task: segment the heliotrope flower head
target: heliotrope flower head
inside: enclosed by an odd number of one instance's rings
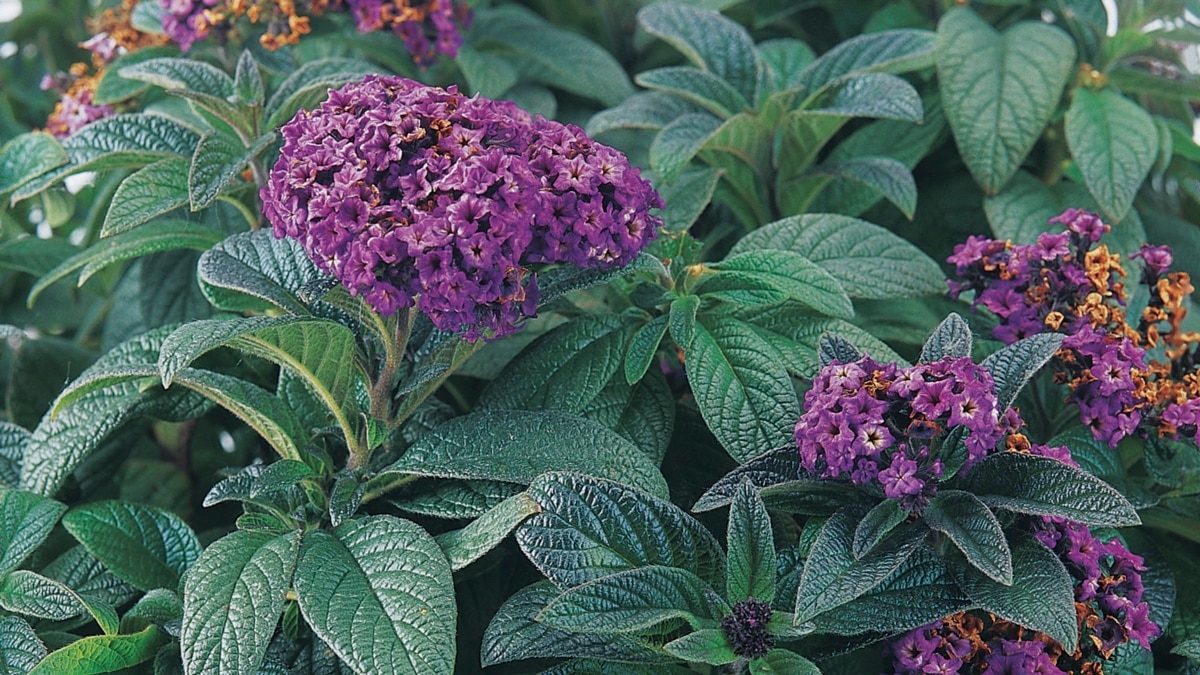
[[[72,135],[90,123],[114,115],[115,111],[112,106],[105,104],[95,104],[94,99],[95,89],[99,81],[99,74],[90,73],[86,63],[73,64],[68,74],[60,73],[56,76],[44,76],[40,86],[44,90],[57,92],[60,97],[46,123],[46,131],[59,139]]]
[[[746,658],[757,658],[765,655],[774,645],[774,637],[767,633],[767,625],[771,616],[771,608],[768,603],[754,598],[749,598],[735,604],[731,614],[721,618],[721,628],[732,645],[735,655]]]
[[[468,340],[510,334],[524,317],[533,315],[538,297],[532,264],[564,262],[586,267],[611,267],[626,263],[654,237],[661,222],[648,211],[662,205],[657,195],[621,155],[590,140],[576,128],[531,116],[510,103],[463,96],[455,88],[439,89],[402,78],[373,76],[335,91],[317,110],[302,112],[282,128],[283,148],[262,192],[264,211],[277,236],[297,238],[318,266],[386,316],[414,303],[442,330],[464,331]],[[554,186],[570,158],[603,159],[608,172],[590,181]],[[579,145],[567,158],[556,155],[564,137]]]

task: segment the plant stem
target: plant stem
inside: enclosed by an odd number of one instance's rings
[[[404,307],[386,321],[392,332],[390,341],[384,345],[384,360],[379,372],[372,384],[370,392],[370,413],[374,418],[385,421],[391,427],[392,394],[395,384],[395,379],[406,348],[415,315],[412,307]]]

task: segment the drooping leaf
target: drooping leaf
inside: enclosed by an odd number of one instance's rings
[[[938,325],[923,345],[919,359],[919,363],[928,363],[937,361],[947,358],[965,358],[970,356],[973,339],[969,325],[956,313],[951,313]]]
[[[910,171],[903,163],[888,157],[869,156],[854,158],[839,162],[827,162],[809,170],[801,180],[806,184],[816,184],[818,191],[832,184],[850,182],[875,190],[886,198],[911,220],[917,205],[917,186]],[[813,199],[818,195],[814,192]]]
[[[0,147],[0,194],[4,194],[17,188],[29,181],[68,162],[68,155],[57,140],[47,133],[41,132],[33,132],[17,136]]]
[[[229,375],[197,369],[186,368],[175,375],[174,382],[206,397],[232,413],[256,431],[283,459],[300,460],[301,450],[309,440],[309,434],[291,407],[274,394],[251,383]]]
[[[416,490],[413,494],[389,499],[390,503],[403,511],[420,515],[450,519],[466,519],[479,517],[505,500],[523,491],[523,485],[485,480],[421,479],[432,489]]]
[[[883,73],[866,73],[840,78],[831,82],[822,90],[805,101],[803,108],[790,114],[795,117],[827,117],[844,118],[861,117],[897,120],[919,123],[923,120],[923,109],[919,94],[914,87],[905,80],[896,76]],[[794,212],[789,210],[787,216]]]
[[[730,84],[716,75],[687,66],[669,66],[640,72],[635,79],[636,83],[647,88],[679,96],[720,117],[727,118],[748,109],[749,104],[743,95]]]
[[[1020,392],[1036,372],[1052,358],[1062,344],[1064,335],[1051,333],[1043,333],[1026,338],[1005,347],[987,357],[981,365],[991,373],[994,379],[998,402],[998,409],[1003,412],[1014,402]]]
[[[1085,88],[1078,88],[1064,120],[1068,145],[1091,193],[1109,218],[1118,222],[1124,218],[1132,203],[1134,197],[1152,167],[1157,153],[1158,135],[1153,119],[1143,108],[1110,89],[1094,92]]]
[[[696,286],[701,293],[717,297],[728,296],[744,284],[759,285],[778,294],[781,300],[792,299],[822,313],[838,318],[849,318],[853,316],[853,308],[849,297],[835,278],[828,272],[801,254],[789,250],[765,249],[752,249],[729,256],[725,260],[709,265],[717,273],[704,275]]]
[[[299,532],[278,536],[258,532],[236,531],[209,545],[197,561],[184,590],[183,618],[180,636],[184,667],[187,673],[231,672],[255,672],[262,662],[284,606],[284,598],[291,585],[293,571],[297,563],[301,538]]]
[[[82,638],[49,654],[30,671],[30,675],[54,675],[67,672],[78,675],[96,675],[120,671],[151,660],[167,638],[156,626],[150,626],[138,633],[127,635],[101,635]]]
[[[757,46],[759,56],[772,75],[774,92],[792,90],[801,86],[801,73],[817,58],[812,48],[800,40],[792,38],[777,38],[760,42]]]
[[[191,210],[197,211],[210,205],[232,184],[246,166],[260,153],[275,140],[274,134],[268,134],[259,138],[249,147],[221,133],[209,132],[201,137],[193,154],[188,175],[188,193]]]
[[[1013,583],[1013,574],[1011,552],[999,522],[989,509],[971,493],[957,490],[942,490],[929,502],[923,514],[923,520],[931,529],[944,533],[962,552],[969,562],[993,580],[1006,585]]]
[[[666,230],[673,232],[683,232],[694,224],[712,200],[723,172],[714,168],[692,168],[681,172],[673,182],[667,185],[656,186],[665,205],[661,215]]]
[[[465,567],[499,545],[522,521],[540,510],[540,506],[527,495],[522,493],[507,499],[462,529],[450,531],[437,536],[435,540],[449,561],[452,570],[456,571]]]
[[[199,262],[197,272],[202,290],[216,308],[232,312],[261,311],[276,308],[298,316],[311,313],[308,307],[297,295],[301,288],[326,276],[317,269],[297,241],[291,238],[276,239],[268,229],[231,236],[202,255]]]
[[[0,573],[7,573],[17,568],[47,537],[66,509],[65,505],[53,500],[33,493],[16,490],[0,489]]]
[[[674,505],[662,499],[619,484],[576,474],[550,473],[540,477],[531,484],[528,493],[543,509],[519,526],[516,533],[517,543],[537,568],[561,589],[571,588],[616,572],[649,565],[660,565],[688,570],[716,589],[725,583],[725,555],[709,531]]]
[[[617,106],[598,112],[591,118],[586,126],[587,133],[592,136],[616,129],[640,129],[659,130],[683,114],[698,112],[698,108],[685,100],[666,92],[654,91],[644,91],[630,96]]]
[[[727,82],[748,101],[754,101],[760,66],[753,41],[747,31],[738,24],[715,11],[691,7],[675,2],[659,2],[646,7],[638,12],[637,21],[647,32],[663,40],[679,51],[693,64]]]
[[[1019,453],[1005,452],[990,456],[973,467],[967,476],[963,489],[974,494],[987,505],[1019,513],[1057,516],[1091,525],[1119,527],[1137,525],[1141,522],[1135,509],[1120,493],[1106,483],[1086,472],[1050,458]]]
[[[842,42],[819,57],[799,75],[799,82],[810,91],[815,91],[833,80],[850,75],[869,72],[900,73],[927,67],[933,65],[934,35],[931,31],[911,29],[900,29],[861,35]]]
[[[104,501],[76,507],[63,517],[63,525],[86,549],[122,580],[144,591],[160,588],[174,589],[178,587],[181,575],[195,563],[201,552],[200,544],[194,533],[178,516],[163,510],[143,505],[113,501]]]
[[[139,169],[124,179],[114,194],[101,229],[101,237],[107,237],[124,232],[188,203],[187,177],[189,162],[185,157],[173,156],[161,159]],[[193,223],[192,228],[197,231],[202,229]]]
[[[417,675],[448,675],[454,671],[457,609],[450,568],[435,541],[416,524],[390,516],[378,515],[347,521],[331,531],[310,532],[301,543],[300,559],[296,567],[294,585],[302,614],[314,633],[356,672]]]
[[[527,484],[546,471],[573,470],[619,481],[662,496],[667,494],[666,484],[656,465],[635,446],[607,427],[587,419],[555,411],[481,411],[450,420],[425,435],[385,471],[448,478],[482,479]]]
[[[688,570],[658,565],[650,565],[612,573],[568,589],[549,603],[537,616],[536,620],[556,628],[574,632],[615,633],[632,633],[642,631],[671,619],[684,619],[696,629],[716,628],[720,617],[729,611],[728,605],[702,580]]]
[[[706,112],[698,112],[681,115],[664,127],[654,139],[649,150],[650,163],[656,174],[665,182],[671,182],[696,155],[721,126],[721,118]]]
[[[731,504],[727,533],[728,549],[726,587],[726,597],[733,602],[753,598],[769,603],[773,601],[775,593],[775,547],[770,518],[766,508],[753,485],[745,479],[739,485]]]
[[[962,7],[945,13],[938,27],[936,47],[938,72],[945,112],[962,157],[978,184],[989,194],[996,194],[1014,174],[1048,123],[1074,66],[1075,48],[1070,38],[1058,28],[1042,22],[1023,22],[1014,24],[1001,35],[970,8]]]

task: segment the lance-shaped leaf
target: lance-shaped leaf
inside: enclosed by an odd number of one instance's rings
[[[898,499],[886,499],[878,504],[866,513],[855,529],[853,541],[853,553],[855,558],[861,558],[887,537],[894,529],[908,518],[909,514],[900,504]]]
[[[1008,182],[1045,128],[1057,104],[1075,64],[1075,48],[1069,36],[1059,29],[1043,22],[1021,22],[999,34],[970,8],[962,7],[947,12],[938,26],[936,47],[938,72],[946,115],[963,159],[977,182],[988,194],[995,194]]]
[[[174,589],[178,587],[181,575],[194,564],[201,552],[200,544],[192,530],[175,514],[153,507],[125,502],[107,501],[77,507],[64,516],[63,525],[86,549],[122,580],[144,591],[160,588]]]
[[[588,135],[595,136],[603,132],[621,128],[659,130],[666,126],[681,115],[698,111],[696,106],[671,94],[658,91],[645,91],[630,96],[618,105],[596,113],[587,123],[586,128]]]
[[[235,73],[234,92],[239,100],[243,103],[250,106],[260,106],[264,103],[265,91],[262,76],[259,66],[251,51],[248,49],[243,51],[238,60]]]
[[[46,647],[26,620],[15,616],[0,618],[0,672],[4,675],[23,675],[33,668],[47,653]]]
[[[420,527],[408,521],[381,515],[348,521],[330,531],[310,532],[303,540],[293,582],[303,616],[316,635],[356,672],[386,675],[448,675],[454,671],[457,610],[450,568],[434,540]]]
[[[196,211],[211,205],[225,189],[229,187],[253,159],[276,139],[273,133],[262,136],[249,147],[219,132],[208,132],[201,137],[193,154],[188,173],[188,193],[191,210]]]
[[[721,125],[721,118],[706,112],[684,114],[668,124],[654,139],[649,150],[650,163],[655,172],[664,182],[671,182],[704,146]]]
[[[159,160],[139,169],[124,179],[114,194],[101,229],[101,236],[106,237],[126,231],[188,203],[187,177],[189,162],[185,157],[173,156]],[[206,229],[193,224],[192,228],[196,230]]]
[[[1002,584],[986,576],[971,566],[952,567],[960,586],[979,607],[996,615],[1031,629],[1045,633],[1069,650],[1074,650],[1078,641],[1077,623],[1072,579],[1057,556],[1035,540],[1025,537],[1012,546],[1013,576],[1011,585]]]
[[[7,573],[17,568],[47,537],[66,509],[65,505],[53,500],[33,493],[5,489],[0,491],[0,573]]]
[[[76,593],[62,583],[28,570],[15,570],[0,578],[0,607],[10,612],[59,621],[73,618],[84,613],[87,609]]]
[[[619,634],[601,634],[564,631],[539,622],[533,619],[542,609],[559,595],[559,591],[550,582],[540,581],[525,587],[508,598],[493,617],[483,635],[481,650],[481,665],[485,667],[508,662],[534,658],[588,657],[621,662],[628,667],[629,663],[666,661],[671,658],[634,636]]]
[[[276,395],[254,384],[229,375],[187,367],[175,375],[174,382],[206,397],[232,413],[256,431],[283,459],[300,460],[302,455],[301,450],[311,437],[291,407]]]
[[[754,486],[747,480],[743,480],[739,485],[731,504],[727,532],[728,550],[726,584],[726,598],[736,603],[751,597],[769,603],[774,599],[776,570],[775,549],[770,517]]]
[[[809,65],[798,77],[800,84],[810,91],[815,91],[831,81],[849,75],[868,72],[901,73],[930,66],[933,62],[934,36],[929,30],[899,29],[861,35],[843,42],[823,54]]]
[[[507,499],[462,529],[449,531],[437,536],[435,540],[446,556],[452,569],[456,571],[465,567],[496,547],[526,518],[540,511],[541,507],[529,496],[523,493]]]
[[[850,297],[878,299],[914,296],[945,292],[945,280],[940,268],[930,257],[905,240],[882,227],[856,218],[833,214],[804,214],[773,222],[742,237],[730,251],[730,256],[761,249],[781,249],[800,254],[823,268],[833,276]]]
[[[687,361],[686,373],[702,415],[707,425],[729,453],[741,462],[763,453],[764,449],[781,447],[791,440],[795,420],[799,418],[800,408],[797,396],[776,349],[740,322],[714,318],[704,323],[697,323],[694,337],[685,352]]]
[[[707,295],[720,296],[736,290],[742,283],[760,284],[765,288],[776,292],[779,300],[792,299],[830,316],[849,319],[854,313],[850,299],[835,278],[828,272],[801,254],[790,251],[771,249],[752,249],[729,256],[724,260],[707,266],[716,273],[706,273],[697,285],[698,291]]]
[[[853,543],[855,528],[863,513],[851,507],[839,511],[826,521],[812,547],[799,581],[794,622],[798,624],[843,605],[865,594],[889,577],[919,546],[926,534],[923,528],[911,527],[899,529],[861,558],[856,559],[853,554]]]
[[[310,61],[295,69],[274,91],[264,109],[266,120],[262,128],[269,130],[276,129],[291,118],[301,108],[312,108],[325,98],[329,89],[339,87],[349,82],[360,80],[366,75],[379,72],[376,68],[364,61],[356,59],[334,57]]]
[[[1134,197],[1157,157],[1158,135],[1153,119],[1143,108],[1111,89],[1096,92],[1081,88],[1076,90],[1065,119],[1065,127],[1068,145],[1090,191],[1107,216],[1114,221],[1122,220],[1130,208]]]
[[[364,376],[357,365],[355,339],[350,329],[333,321],[302,317],[253,317],[241,319],[197,321],[182,325],[165,340],[158,362],[164,386],[169,386],[178,372],[201,355],[217,347],[226,346],[266,359],[281,366],[302,379],[333,415],[349,444],[355,445],[358,441],[353,422],[357,409],[353,394],[355,379]]]
[[[262,662],[283,610],[285,599],[299,555],[300,532],[277,536],[259,532],[236,531],[211,544],[198,559],[186,582],[180,641],[186,673],[234,672],[245,673],[256,672]]]
[[[424,435],[395,463],[384,470],[390,473],[404,473],[445,478],[478,479],[527,484],[544,472],[572,470],[618,481],[664,496],[668,493],[665,481],[654,462],[629,441],[602,424],[573,415],[552,411],[481,411],[450,420]]]
[[[955,490],[943,490],[931,499],[923,514],[923,520],[931,529],[944,533],[963,553],[969,562],[993,580],[1006,585],[1013,584],[1012,557],[1006,538],[999,522],[989,509],[971,493]]]
[[[17,136],[0,147],[0,194],[6,193],[43,174],[68,162],[68,155],[57,140],[47,133],[41,132],[33,132]]]
[[[202,291],[216,308],[233,312],[256,311],[279,309],[295,315],[310,315],[309,306],[298,297],[300,290],[309,284],[328,277],[317,269],[298,242],[291,238],[276,239],[268,228],[231,236],[202,255],[197,265],[197,274]]]
[[[139,633],[124,635],[102,635],[85,637],[49,654],[30,671],[30,675],[54,675],[67,672],[79,675],[96,675],[124,670],[152,660],[160,648],[168,639],[156,626],[149,626]]]
[[[651,565],[610,574],[569,589],[553,600],[535,617],[537,621],[565,630],[576,632],[625,633],[642,631],[672,619],[684,619],[695,629],[716,628],[719,618],[730,611],[726,603],[702,580],[694,574],[679,568]]]
[[[793,443],[748,460],[736,469],[720,479],[703,494],[691,509],[696,512],[703,512],[715,509],[732,503],[741,483],[745,481],[760,489],[792,482],[808,477],[801,464],[798,451]],[[844,491],[843,487],[839,485],[838,489]]]
[[[987,357],[981,365],[993,375],[998,402],[998,409],[1002,412],[1012,405],[1020,392],[1036,372],[1051,359],[1061,346],[1064,336],[1060,334],[1050,333],[1043,333],[1026,338],[1005,347]]]
[[[728,118],[747,109],[749,104],[742,94],[721,78],[710,73],[686,66],[672,66],[644,71],[636,76],[635,81],[642,86],[652,89],[667,92],[681,97],[723,118]]]
[[[665,41],[680,52],[695,65],[728,83],[748,101],[754,100],[761,67],[752,38],[742,26],[713,10],[690,7],[678,2],[659,2],[646,7],[637,13],[638,22],[647,32]]]
[[[970,356],[973,338],[970,328],[958,313],[951,313],[935,328],[922,347],[919,363],[928,363],[937,361],[947,358],[965,358]]]
[[[831,82],[822,90],[812,95],[802,105],[803,109],[793,112],[791,116],[821,116],[841,118],[863,117],[918,122],[923,121],[923,107],[919,95],[913,86],[902,78],[882,73],[869,73],[845,77]]]
[[[694,573],[715,589],[725,583],[725,555],[709,531],[670,502],[617,483],[575,474],[551,473],[540,477],[530,485],[528,493],[543,509],[521,524],[516,533],[517,542],[533,564],[561,589],[573,587],[615,572],[650,565],[676,567]]]
[[[714,628],[694,631],[672,641],[662,647],[665,651],[679,658],[689,662],[706,663],[712,665],[723,665],[735,662],[738,658],[723,630]]]
[[[627,383],[633,385],[642,379],[648,371],[653,362],[660,344],[668,329],[668,316],[661,315],[639,327],[630,339],[626,351],[623,363],[623,373]]]
[[[820,675],[820,670],[816,665],[802,656],[786,649],[772,649],[764,656],[750,662],[750,675],[772,675],[776,673],[788,673],[792,675]]]
[[[1101,480],[1084,471],[1050,458],[1019,453],[1007,452],[990,456],[974,466],[966,477],[963,489],[974,494],[988,506],[1026,514],[1056,516],[1091,525],[1118,527],[1138,525],[1141,521],[1134,507],[1116,490]]]
[[[917,187],[911,172],[903,163],[888,157],[866,156],[852,158],[837,162],[827,162],[810,169],[796,180],[793,186],[798,193],[804,193],[803,202],[794,197],[789,197],[784,208],[790,212],[800,211],[808,207],[825,187],[838,183],[856,183],[864,187],[870,188],[881,194],[900,210],[907,218],[912,219],[917,205]]]

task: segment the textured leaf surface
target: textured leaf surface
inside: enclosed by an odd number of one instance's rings
[[[453,419],[429,432],[410,448],[388,471],[446,478],[481,479],[526,484],[547,471],[572,470],[626,483],[659,495],[667,495],[666,483],[656,465],[634,445],[604,425],[577,416],[551,411],[482,411]]]
[[[259,138],[249,149],[234,139],[216,132],[210,132],[201,137],[193,154],[188,175],[188,192],[191,209],[196,211],[211,205],[221,193],[233,183],[252,159],[276,139],[273,133]]]
[[[988,457],[973,467],[967,477],[964,489],[975,494],[987,505],[1020,513],[1057,516],[1091,525],[1119,527],[1137,525],[1141,522],[1134,507],[1118,492],[1106,483],[1084,471],[1047,457],[1005,452]]]
[[[233,672],[254,673],[262,662],[284,606],[284,597],[289,589],[299,553],[300,532],[278,537],[258,532],[236,531],[207,546],[186,582],[180,642],[185,670],[190,673]]]
[[[640,72],[634,80],[641,86],[680,96],[723,118],[727,118],[747,109],[749,104],[743,95],[727,82],[716,75],[687,66],[671,66]]]
[[[67,153],[51,135],[43,132],[33,132],[17,136],[0,147],[0,194],[8,192],[36,177],[68,162]]]
[[[1045,633],[1072,651],[1078,642],[1078,636],[1074,603],[1073,582],[1057,556],[1035,540],[1026,538],[1012,545],[1013,580],[1011,585],[1001,584],[970,567],[954,568],[959,584],[971,599],[983,609],[1003,618]]]
[[[1023,22],[1010,27],[1002,36],[969,8],[957,8],[945,14],[938,27],[936,48],[938,76],[944,96],[943,105],[960,152],[977,183],[989,194],[997,193],[1013,175],[1048,123],[1074,66],[1075,48],[1070,38],[1059,29],[1040,22]]]
[[[779,673],[785,673],[789,675],[819,675],[820,671],[817,666],[807,659],[791,651],[784,649],[772,649],[764,657],[750,661],[750,675],[763,675]]]
[[[175,376],[175,382],[208,398],[232,413],[260,434],[282,458],[296,460],[301,457],[300,449],[309,441],[309,434],[291,407],[274,394],[244,380],[219,373],[189,368],[185,368]]]
[[[693,8],[677,2],[658,2],[638,12],[638,22],[649,33],[663,40],[679,51],[692,63],[726,81],[742,94],[746,100],[753,101],[760,67],[752,38],[739,24],[710,9]]]
[[[725,583],[725,556],[712,534],[698,522],[667,501],[619,484],[576,474],[554,473],[537,478],[527,492],[542,507],[542,511],[525,521],[516,531],[517,542],[533,564],[561,589],[573,587],[615,572],[650,565],[676,567],[694,573],[716,589]]]
[[[232,236],[202,255],[198,264],[197,274],[204,293],[216,308],[232,312],[257,311],[273,308],[281,309],[292,314],[304,315],[310,313],[307,305],[296,295],[305,285],[326,277],[315,266],[296,240],[291,238],[276,239],[270,230],[265,229]]]
[[[1,489],[0,494],[0,573],[7,573],[17,568],[47,537],[66,509],[65,505],[51,499],[32,493],[15,490]]]
[[[961,316],[956,313],[951,313],[937,326],[922,347],[919,362],[924,363],[934,362],[947,358],[968,358],[971,353],[973,337],[969,326]]]
[[[122,580],[144,591],[160,588],[174,589],[178,587],[181,575],[199,558],[201,547],[194,533],[178,516],[163,510],[143,505],[113,501],[105,501],[77,507],[63,516],[63,525],[93,555]]]
[[[753,598],[769,603],[775,598],[775,549],[770,517],[763,502],[753,485],[747,479],[739,484],[731,504],[727,532],[728,545],[726,596],[732,603]]]
[[[681,659],[691,662],[707,663],[713,665],[722,665],[734,662],[738,658],[723,631],[719,629],[704,629],[689,633],[664,645],[663,649]]]
[[[1060,334],[1044,333],[1026,338],[1005,347],[987,357],[981,364],[993,375],[999,410],[1003,411],[1013,404],[1020,392],[1036,372],[1050,360],[1061,346],[1064,336]]]
[[[730,256],[720,262],[709,266],[718,272],[703,277],[697,287],[704,293],[711,294],[720,289],[736,289],[739,282],[743,280],[760,283],[783,294],[783,299],[792,299],[830,316],[847,319],[853,316],[853,308],[847,293],[830,273],[803,255],[793,251],[762,248],[746,250]]]
[[[917,205],[917,187],[911,172],[903,163],[889,157],[858,157],[837,162],[827,162],[809,170],[806,175],[832,181],[844,181],[853,182],[874,190],[886,198],[911,220]]]
[[[946,534],[963,553],[971,564],[995,581],[1007,585],[1013,583],[1013,574],[1011,552],[999,522],[989,509],[971,493],[955,490],[942,490],[929,502],[923,515],[924,522],[932,529]]]
[[[534,620],[535,616],[560,593],[552,583],[541,581],[521,589],[508,598],[493,617],[483,636],[481,651],[481,665],[485,667],[508,662],[534,658],[563,657],[587,657],[624,662],[628,666],[630,662],[664,660],[664,656],[631,636],[616,634],[601,635],[560,630]]]
[[[907,241],[883,228],[863,220],[834,214],[805,214],[776,221],[746,235],[736,243],[729,254],[734,255],[757,249],[782,249],[800,254],[823,268],[833,276],[850,297],[879,299],[905,297],[945,292],[945,282],[940,267],[928,256]]]
[[[524,520],[540,510],[540,506],[526,494],[519,494],[505,500],[463,528],[438,535],[435,539],[450,563],[451,569],[456,571],[465,567],[496,547]]]
[[[649,151],[650,163],[656,174],[665,182],[671,182],[704,146],[721,125],[721,119],[709,113],[689,113],[678,117],[664,127],[651,144]]]
[[[137,170],[125,179],[114,194],[101,229],[101,236],[106,237],[123,232],[188,203],[187,174],[189,163],[186,158],[176,156],[163,158]],[[199,229],[194,223],[193,229]]]
[[[263,129],[275,129],[290,119],[300,108],[313,108],[325,98],[328,90],[362,78],[368,74],[377,73],[378,69],[364,61],[347,58],[334,57],[313,60],[298,67],[276,88],[268,101],[264,110],[266,118]]]
[[[27,621],[19,617],[9,616],[0,619],[0,672],[4,675],[23,675],[35,666],[47,653],[46,647]]]
[[[695,628],[715,628],[719,618],[728,608],[699,577],[683,569],[653,565],[613,573],[569,589],[550,602],[536,617],[537,621],[562,629],[577,632],[636,632],[648,629],[669,619],[682,618]]]
[[[861,558],[855,559],[853,553],[853,541],[856,524],[862,514],[852,509],[843,509],[834,514],[822,527],[808,557],[799,581],[794,623],[800,623],[854,600],[877,586],[895,571],[917,548],[926,535],[922,530],[913,528],[899,530]]]
[[[440,518],[459,519],[477,518],[506,499],[523,491],[523,486],[517,484],[483,480],[464,480],[424,479],[433,488],[389,500],[395,507],[410,513]]]
[[[868,73],[846,77],[831,83],[826,90],[806,103],[804,110],[792,114],[798,116],[862,117],[917,122],[923,121],[923,109],[919,94],[911,84],[899,77],[882,73]]]
[[[348,665],[359,673],[433,675],[453,673],[457,611],[449,564],[432,538],[414,523],[388,516],[372,516],[343,523],[331,532],[311,532],[304,539],[294,581],[301,611],[313,631]]]
[[[209,64],[195,60],[180,58],[158,58],[128,66],[122,69],[120,73],[122,77],[140,80],[167,89],[182,89],[205,93],[222,98],[231,97],[234,93],[234,81],[223,71]]]
[[[1158,135],[1153,119],[1143,108],[1111,89],[1098,92],[1079,87],[1066,114],[1065,127],[1068,145],[1090,191],[1107,216],[1114,221],[1121,221],[1128,211],[1139,188],[1149,172],[1157,155]]]
[[[697,112],[696,106],[672,94],[655,91],[644,91],[633,95],[623,101],[620,105],[598,112],[591,118],[586,126],[587,133],[592,136],[608,131],[621,128],[659,130],[683,114]]]
[[[62,583],[28,570],[16,570],[5,575],[0,580],[0,607],[14,613],[54,620],[67,620],[82,614],[87,610],[78,595]]]
[[[931,31],[911,29],[901,29],[861,35],[842,42],[819,57],[800,74],[799,81],[812,92],[838,78],[857,73],[870,72],[901,73],[929,66],[933,64],[934,35]]]
[[[151,626],[138,633],[127,635],[105,635],[85,637],[49,654],[30,671],[30,675],[56,675],[69,672],[73,675],[95,675],[123,670],[151,660],[166,639],[156,626]]]
[[[896,499],[886,499],[870,509],[856,526],[852,546],[853,553],[855,558],[861,558],[882,541],[900,524],[906,520],[909,514]]]
[[[686,373],[704,420],[725,449],[739,461],[745,461],[767,450],[788,444],[800,412],[799,402],[779,355],[772,346],[739,323],[718,318],[711,321],[711,325],[697,324],[692,342],[685,350],[687,362]]]
[[[632,385],[639,381],[647,373],[653,362],[660,344],[668,329],[668,316],[660,316],[640,326],[631,338],[627,348],[623,364],[623,373],[628,384]]]

